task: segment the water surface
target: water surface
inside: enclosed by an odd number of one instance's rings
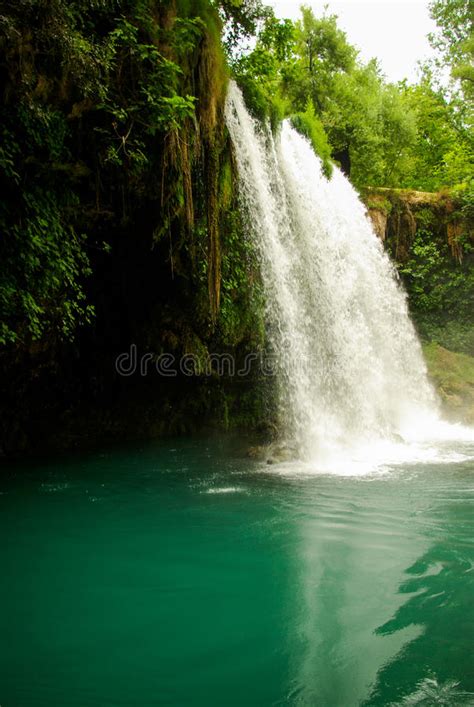
[[[298,473],[297,464],[282,469],[247,460],[226,441],[181,441],[7,467],[0,477],[1,570],[0,599],[0,704],[4,707],[203,705],[314,705],[331,706],[417,704],[474,705],[474,665],[472,652],[474,631],[474,463],[463,457],[453,463],[407,463],[359,477]]]

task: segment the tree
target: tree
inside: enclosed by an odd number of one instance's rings
[[[396,184],[406,163],[406,153],[416,134],[413,112],[403,104],[401,95],[397,87],[386,84],[375,59],[365,65],[357,59],[357,52],[337,25],[337,17],[333,15],[316,17],[311,8],[303,6],[301,19],[295,23],[269,15],[260,31],[253,51],[234,62],[234,70],[245,90],[247,100],[260,116],[263,112],[262,106],[279,103],[279,107],[286,116],[291,116],[295,126],[308,137],[328,168],[330,153],[357,185]]]
[[[335,77],[341,73],[351,71],[354,66],[357,53],[354,47],[348,44],[345,33],[337,27],[337,17],[333,15],[317,18],[310,7],[301,6],[302,19],[295,24],[295,46],[296,64],[292,65],[292,70],[286,72],[284,87],[298,109],[303,110],[309,97],[320,111],[324,110],[333,88]]]
[[[262,0],[221,0],[213,2],[214,6],[217,6],[224,22],[225,26],[224,40],[228,51],[231,55],[236,50],[244,38],[255,35],[260,23],[273,13],[271,9],[262,3]]]
[[[431,15],[438,27],[437,31],[429,35],[430,43],[440,53],[436,65],[449,67],[452,78],[460,81],[463,94],[466,99],[472,100],[474,96],[474,68],[473,64],[474,54],[474,17],[472,0],[434,0],[430,6]]]
[[[407,110],[415,114],[416,122],[416,139],[412,144],[410,150],[410,159],[405,173],[400,180],[400,186],[433,191],[445,186],[455,187],[467,184],[473,169],[473,141],[469,130],[463,123],[455,105],[446,98],[441,91],[436,90],[426,79],[416,86],[403,86],[404,95],[403,100]]]

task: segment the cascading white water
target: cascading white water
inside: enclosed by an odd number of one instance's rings
[[[231,82],[226,103],[226,121],[235,150],[241,200],[260,253],[272,342],[279,364],[281,418],[285,421],[287,441],[296,446],[300,455],[332,463],[334,450],[359,450],[388,441],[415,440],[431,435],[440,422],[435,395],[428,381],[421,349],[407,310],[406,295],[397,281],[396,272],[371,226],[363,205],[349,182],[336,167],[330,180],[323,175],[321,163],[308,142],[285,121],[277,138],[257,124],[247,112],[240,89]]]

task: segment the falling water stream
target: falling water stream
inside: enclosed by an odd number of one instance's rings
[[[473,437],[470,431],[445,424],[440,419],[436,397],[428,379],[422,351],[408,313],[406,295],[398,281],[394,267],[375,234],[363,206],[351,184],[336,167],[330,180],[324,176],[321,163],[308,142],[286,121],[275,138],[269,129],[265,130],[249,115],[239,88],[231,82],[226,107],[226,121],[235,148],[242,205],[259,251],[270,325],[271,344],[277,356],[280,384],[280,405],[285,437],[302,458],[313,459],[322,469],[337,469],[340,465],[378,463],[383,460],[427,455],[426,443],[454,438]]]

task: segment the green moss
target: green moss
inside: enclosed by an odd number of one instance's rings
[[[237,432],[255,432],[268,438],[275,426],[274,413],[276,402],[274,398],[275,391],[270,380],[265,378],[256,384],[242,381],[227,388],[225,392],[226,406],[227,406],[226,429]]]
[[[387,215],[391,213],[393,206],[390,200],[383,197],[369,196],[363,200],[367,208],[383,212]]]
[[[258,260],[253,241],[246,235],[242,217],[237,200],[234,200],[229,209],[222,214],[221,223],[222,245],[222,297],[218,323],[218,331],[224,345],[228,347],[235,347],[246,341],[250,347],[259,348],[263,345],[264,299],[259,272]]]
[[[438,193],[420,192],[409,189],[366,188],[362,189],[362,199],[369,209],[383,211],[388,215],[385,245],[396,264],[408,294],[411,314],[422,340],[435,343],[449,350],[474,356],[474,228],[469,216],[462,211],[460,196],[449,189]]]
[[[192,358],[194,365],[196,374],[201,375],[206,371],[209,359],[209,353],[206,346],[195,332],[189,329],[184,333],[183,346],[183,354]]]
[[[247,109],[254,118],[262,122],[270,118],[271,111],[271,102],[262,87],[257,84],[257,82],[248,76],[239,76],[237,79],[240,89],[241,88]]]
[[[430,343],[423,347],[425,358],[428,368],[429,375],[435,386],[447,412],[453,418],[470,422],[474,422],[474,357],[459,353],[455,353],[444,348],[435,343]]]
[[[323,164],[323,171],[328,178],[331,176],[333,167],[331,159],[331,150],[325,130],[321,121],[316,114],[313,103],[309,101],[305,111],[296,114],[291,117],[291,122],[294,128],[310,141],[314,151],[320,158]]]
[[[234,195],[234,176],[229,158],[221,163],[221,167],[219,177],[219,201],[222,209],[230,209]]]
[[[237,75],[236,79],[239,86],[242,91],[246,107],[253,118],[263,123],[269,123],[273,132],[280,125],[285,116],[286,109],[285,103],[277,93],[272,94],[267,86],[248,75]]]

